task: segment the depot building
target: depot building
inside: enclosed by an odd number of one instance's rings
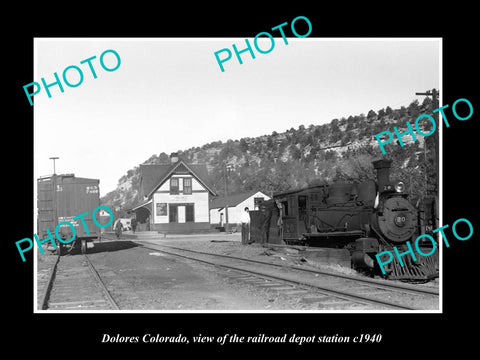
[[[210,230],[210,217],[209,210],[210,198],[217,195],[209,183],[208,172],[205,164],[187,164],[176,155],[171,154],[171,164],[149,165],[140,165],[140,189],[145,201],[131,209],[137,213],[137,219],[144,219],[148,224],[148,229],[164,233],[190,233]]]

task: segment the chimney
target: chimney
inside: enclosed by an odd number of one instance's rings
[[[171,153],[170,158],[171,164],[174,164],[179,161],[178,153],[174,152],[175,153]]]
[[[392,160],[380,159],[382,160],[373,161],[372,163],[377,172],[378,189],[380,193],[386,191],[393,190],[393,187],[391,185],[389,175],[390,177],[390,171]]]

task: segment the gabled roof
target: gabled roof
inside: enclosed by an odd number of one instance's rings
[[[142,195],[150,198],[154,192],[178,170],[183,173],[189,173],[199,181],[212,195],[216,195],[209,181],[207,168],[205,164],[186,164],[182,159],[172,165],[140,165],[141,179],[141,187]]]
[[[257,190],[256,190],[248,192],[237,194],[228,195],[227,198],[229,207],[234,207],[254,195],[260,192],[264,197],[268,197],[267,195]],[[210,209],[221,209],[225,207],[225,199],[223,195],[215,198],[210,202]]]
[[[143,196],[147,196],[164,175],[166,174],[171,167],[171,165],[147,165],[141,164],[140,167],[141,183],[140,187],[141,187],[140,191]]]

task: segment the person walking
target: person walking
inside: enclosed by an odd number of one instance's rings
[[[249,208],[245,206],[244,211],[241,215],[241,219],[242,229],[241,234],[242,240],[242,244],[246,246],[249,242],[250,234],[250,219]]]
[[[119,238],[120,240],[122,233],[122,224],[120,220],[121,219],[118,219],[116,224],[115,227],[115,234],[118,240]]]

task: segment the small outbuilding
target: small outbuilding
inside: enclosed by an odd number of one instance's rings
[[[228,221],[229,225],[240,225],[241,214],[246,206],[251,210],[258,210],[261,203],[270,199],[270,197],[260,191],[251,191],[249,192],[229,195],[225,198],[224,196],[219,196],[212,199],[210,203],[210,221],[213,227],[223,227],[226,222],[226,214],[225,208],[227,202],[228,205]]]

